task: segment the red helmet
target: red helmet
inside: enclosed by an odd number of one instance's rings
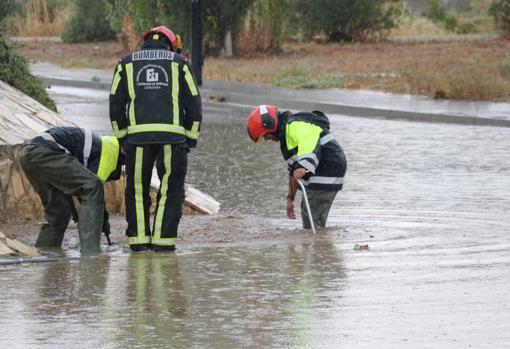
[[[151,37],[151,35],[155,34],[159,34],[163,36],[167,39],[171,46],[170,48],[173,52],[180,48],[180,45],[176,36],[171,30],[164,26],[159,26],[153,28],[146,32],[143,36],[143,40],[145,41]]]
[[[249,115],[247,122],[247,130],[250,137],[254,142],[258,142],[262,136],[266,133],[275,133],[277,129],[278,123],[278,111],[277,107],[270,105],[260,105],[252,110],[252,111]]]

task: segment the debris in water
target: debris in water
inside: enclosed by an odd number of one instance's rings
[[[355,243],[354,248],[354,250],[369,250],[369,245],[367,244],[361,244]]]

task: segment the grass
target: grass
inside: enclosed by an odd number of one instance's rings
[[[274,79],[273,84],[280,87],[301,88],[310,88],[314,89],[329,88],[345,88],[345,79],[331,75],[333,74],[321,73],[317,74],[317,68],[296,66],[280,71]]]

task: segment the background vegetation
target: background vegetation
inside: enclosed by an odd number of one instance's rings
[[[510,99],[510,56],[507,42],[493,39],[493,34],[501,34],[501,38],[510,38],[510,0],[470,0],[471,10],[460,11],[444,6],[443,0],[431,0],[428,9],[422,15],[412,14],[401,0],[203,0],[204,42],[206,57],[204,72],[205,78],[247,81],[299,88],[322,88],[329,87],[381,89],[387,91],[430,95],[439,98],[464,99]],[[140,37],[145,30],[156,25],[165,24],[183,37],[185,54],[190,42],[190,0],[24,0],[3,0],[0,15],[7,18],[6,25],[10,35],[60,35],[68,42],[94,41],[93,46],[81,43],[70,46],[52,44],[52,51],[59,51],[53,57],[59,64],[69,67],[111,68],[112,61],[140,44]],[[441,37],[449,38],[454,34],[486,34],[484,41],[461,44],[441,42]],[[24,50],[31,57],[47,58],[50,51],[29,53],[31,46],[35,51],[43,49],[26,42]],[[222,58],[227,37],[232,38],[233,58]],[[121,49],[112,43],[98,41],[115,38],[122,43]],[[405,43],[406,47],[396,46],[395,42]],[[415,40],[431,38],[429,43]]]
[[[52,110],[56,111],[56,107],[54,102],[48,95],[44,86],[40,80],[32,75],[30,72],[27,60],[16,52],[16,50],[9,45],[4,38],[0,34],[0,80],[4,81],[14,87],[20,90],[33,98]]]

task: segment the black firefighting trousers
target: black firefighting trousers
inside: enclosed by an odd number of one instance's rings
[[[71,216],[71,207],[69,201],[69,195],[78,197],[81,203],[80,207],[78,229],[81,248],[81,252],[100,252],[100,241],[104,212],[104,197],[103,184],[95,174],[87,169],[72,155],[38,146],[27,145],[21,150],[19,160],[26,176],[40,197],[45,210],[47,223],[43,225],[36,243],[36,247],[60,247]]]
[[[184,183],[187,170],[187,161],[188,147],[186,143],[178,144],[155,144],[137,145],[127,144],[126,167],[127,180],[125,193],[126,217],[128,225],[126,233],[130,246],[139,245],[138,247],[145,246],[174,247],[182,211],[182,205],[184,201]],[[153,172],[154,162],[156,162],[157,173],[160,180],[160,186],[157,197],[157,202],[152,232],[150,226],[150,208],[151,204],[150,189],[151,178]]]

